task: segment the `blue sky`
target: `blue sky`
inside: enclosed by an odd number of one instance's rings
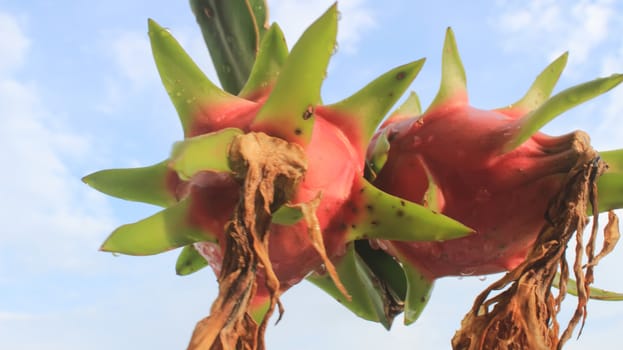
[[[0,349],[184,349],[196,321],[206,315],[216,292],[215,277],[208,269],[184,278],[174,275],[175,252],[145,258],[114,256],[96,251],[103,240],[116,225],[137,220],[156,211],[155,207],[113,199],[95,192],[80,182],[81,176],[103,168],[148,165],[160,160],[181,135],[174,109],[160,83],[149,51],[146,23],[149,16],[171,30],[215,82],[215,75],[187,1],[31,1],[0,1],[0,184],[1,211],[0,248]],[[322,97],[327,103],[345,97],[379,74],[397,65],[427,56],[427,62],[413,86],[426,106],[438,87],[440,54],[445,27],[453,26],[467,72],[471,103],[484,109],[505,105],[519,98],[537,73],[559,54],[570,49],[569,65],[558,87],[562,88],[623,70],[623,5],[613,1],[467,1],[341,0],[339,48],[331,64]],[[475,296],[495,276],[440,279],[427,309],[416,324],[405,328],[398,319],[392,331],[355,317],[313,286],[303,283],[282,296],[286,312],[280,325],[268,327],[269,349],[362,348],[424,349],[449,348],[449,341]],[[596,149],[623,148],[623,124],[617,119],[623,112],[623,87],[572,111],[546,127],[546,131],[556,135],[580,128],[591,133]],[[571,340],[568,349],[611,348],[623,327],[623,303],[590,302],[588,322],[579,341]],[[329,6],[331,1],[270,0],[271,19],[280,23],[291,45],[306,26]],[[601,263],[596,282],[601,287],[623,291],[623,280],[619,278],[623,255],[620,248]],[[574,298],[569,296],[567,307],[572,309]]]

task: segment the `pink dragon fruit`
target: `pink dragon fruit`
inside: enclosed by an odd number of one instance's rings
[[[180,117],[186,139],[176,144],[169,159],[149,167],[105,170],[86,176],[84,181],[98,190],[118,197],[160,205],[167,208],[144,220],[117,228],[103,244],[101,250],[134,255],[154,254],[179,247],[185,247],[178,261],[178,273],[186,275],[209,263],[221,281],[227,278],[223,262],[229,252],[227,230],[240,204],[264,206],[272,219],[266,240],[269,260],[262,260],[253,268],[252,285],[247,313],[259,323],[278,301],[278,295],[314,271],[328,270],[346,302],[361,316],[388,324],[390,315],[383,310],[384,296],[373,284],[374,273],[359,267],[355,275],[331,273],[334,260],[340,272],[343,262],[362,264],[355,255],[352,241],[368,238],[413,241],[450,239],[471,233],[472,229],[419,205],[384,193],[362,178],[367,145],[379,122],[419,72],[423,59],[398,67],[381,76],[347,99],[330,105],[320,106],[320,87],[335,44],[338,11],[334,5],[306,31],[288,55],[283,36],[275,24],[266,33],[247,84],[237,96],[226,93],[209,81],[168,32],[153,21],[149,20],[149,32],[154,57],[164,85]],[[259,139],[279,140],[302,155],[301,168],[307,168],[302,179],[294,185],[294,192],[275,206],[271,195],[254,204],[247,201],[249,179],[232,165],[232,149],[235,142],[244,135]],[[258,190],[265,197],[267,180],[261,179],[268,170],[259,171]],[[362,284],[370,288],[364,292],[357,290]],[[263,150],[265,157],[272,157],[271,150]],[[420,228],[417,232],[411,229],[415,224]],[[319,238],[313,232],[323,232]]]
[[[463,223],[477,231],[474,235],[442,242],[404,242],[383,240],[376,243],[402,263],[408,276],[412,277],[411,293],[407,296],[406,317],[407,323],[414,321],[428,298],[434,280],[443,276],[482,275],[510,270],[522,262],[535,241],[538,233],[545,223],[548,204],[560,191],[564,179],[576,162],[580,153],[589,143],[588,135],[580,131],[556,137],[537,132],[541,127],[559,114],[616,86],[623,80],[623,75],[615,75],[576,86],[549,97],[566,63],[567,53],[560,56],[541,73],[523,98],[507,107],[494,110],[481,110],[468,105],[465,75],[457,50],[453,32],[448,28],[443,51],[441,88],[426,112],[420,114],[418,96],[412,95],[405,105],[390,117],[376,134],[368,150],[368,159],[376,174],[374,185],[389,193],[423,205]],[[604,187],[600,211],[620,207],[620,187],[615,194]],[[621,154],[605,152],[602,156],[615,162]]]

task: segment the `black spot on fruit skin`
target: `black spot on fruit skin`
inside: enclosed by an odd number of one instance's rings
[[[312,117],[312,116],[314,112],[313,106],[309,105],[307,108],[304,112],[302,116],[303,120],[307,120]]]
[[[367,206],[366,204],[366,208],[369,212],[373,212],[374,210],[374,206],[369,204]]]
[[[403,217],[404,215],[404,211],[400,210],[399,209],[396,213],[397,216],[399,217]]]
[[[405,78],[406,77],[406,73],[403,71],[400,72],[396,74],[396,78],[397,80],[401,80]]]
[[[401,200],[400,203],[400,205],[404,207],[406,204],[404,200]]]
[[[302,130],[298,128],[297,127],[294,131],[294,132],[296,135],[300,135],[302,134]]]
[[[350,201],[349,201],[346,203],[347,209],[348,207],[353,214],[357,214],[359,210],[359,209],[355,204],[354,202]]]
[[[394,140],[398,133],[394,131],[389,131],[391,132],[387,135],[387,139],[390,143],[391,142]]]

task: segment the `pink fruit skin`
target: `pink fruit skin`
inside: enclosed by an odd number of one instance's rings
[[[316,112],[311,141],[305,148],[308,164],[308,170],[292,202],[297,203],[309,202],[321,191],[322,195],[317,214],[329,258],[344,252],[346,230],[343,222],[349,218],[349,212],[343,209],[345,203],[350,197],[351,189],[362,175],[363,169],[363,155],[356,151],[341,129],[329,122]],[[189,220],[195,225],[215,234],[219,238],[220,248],[213,243],[196,243],[196,247],[207,259],[218,276],[220,272],[220,263],[224,249],[224,226],[230,219],[239,198],[239,187],[230,175],[206,172],[196,176],[188,183],[178,182],[174,191],[178,193],[190,193],[191,205]],[[270,225],[269,255],[275,272],[284,290],[297,283],[312,271],[321,267],[322,260],[311,244],[306,224],[303,220],[292,226]],[[265,132],[270,134],[270,130],[249,127],[262,103],[243,101],[237,106],[224,106],[221,110],[213,106],[200,112],[193,127],[192,135],[202,134],[230,127],[240,128],[246,131]],[[259,282],[258,297],[264,295],[263,285]]]
[[[518,111],[489,111],[476,109],[468,105],[466,96],[458,96],[450,102],[439,105],[418,118],[399,118],[386,122],[381,130],[386,132],[391,145],[387,161],[374,182],[380,189],[400,197],[425,205],[425,195],[429,185],[427,170],[437,187],[438,207],[432,208],[473,228],[477,233],[463,238],[442,242],[381,242],[390,253],[401,257],[416,266],[430,279],[454,275],[481,275],[505,271],[513,268],[523,261],[545,220],[545,215],[549,200],[560,190],[564,176],[575,163],[578,154],[571,149],[573,137],[569,135],[558,137],[537,133],[519,147],[507,153],[501,151],[504,143],[516,129],[514,122],[518,116]]]

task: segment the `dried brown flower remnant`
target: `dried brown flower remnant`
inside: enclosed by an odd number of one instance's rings
[[[596,180],[607,167],[594,150],[586,143],[575,167],[570,171],[562,191],[550,204],[547,216],[549,221],[542,229],[535,244],[524,262],[489,287],[478,296],[471,310],[463,319],[461,327],[452,340],[453,349],[458,350],[560,349],[569,338],[578,323],[586,318],[587,312],[586,306],[589,296],[589,286],[593,281],[593,268],[602,257],[611,251],[618,238],[618,220],[613,212],[609,212],[609,221],[605,229],[605,242],[602,251],[595,257],[594,250],[598,221]],[[575,232],[576,238],[575,260],[573,270],[578,287],[578,302],[576,310],[563,333],[559,337],[559,325],[556,317],[565,294],[569,271],[565,255],[567,246]],[[583,232],[588,220],[589,202],[593,209],[593,227],[586,246],[587,264],[582,265],[584,250]],[[552,294],[551,289],[554,278],[559,268],[561,272],[560,292],[556,297]],[[490,292],[503,290],[498,294],[489,298]]]
[[[236,208],[233,218],[226,227],[226,249],[219,279],[219,294],[212,306],[210,315],[196,325],[188,350],[221,349],[230,349],[259,350],[264,349],[264,330],[275,306],[279,304],[279,282],[272,268],[268,253],[269,228],[272,213],[291,198],[297,185],[305,173],[307,167],[303,149],[297,145],[258,132],[238,136],[232,143],[229,154],[230,165],[241,185],[241,199]],[[259,326],[246,310],[257,288],[256,275],[258,269],[263,269],[267,287],[271,296],[269,310]]]

